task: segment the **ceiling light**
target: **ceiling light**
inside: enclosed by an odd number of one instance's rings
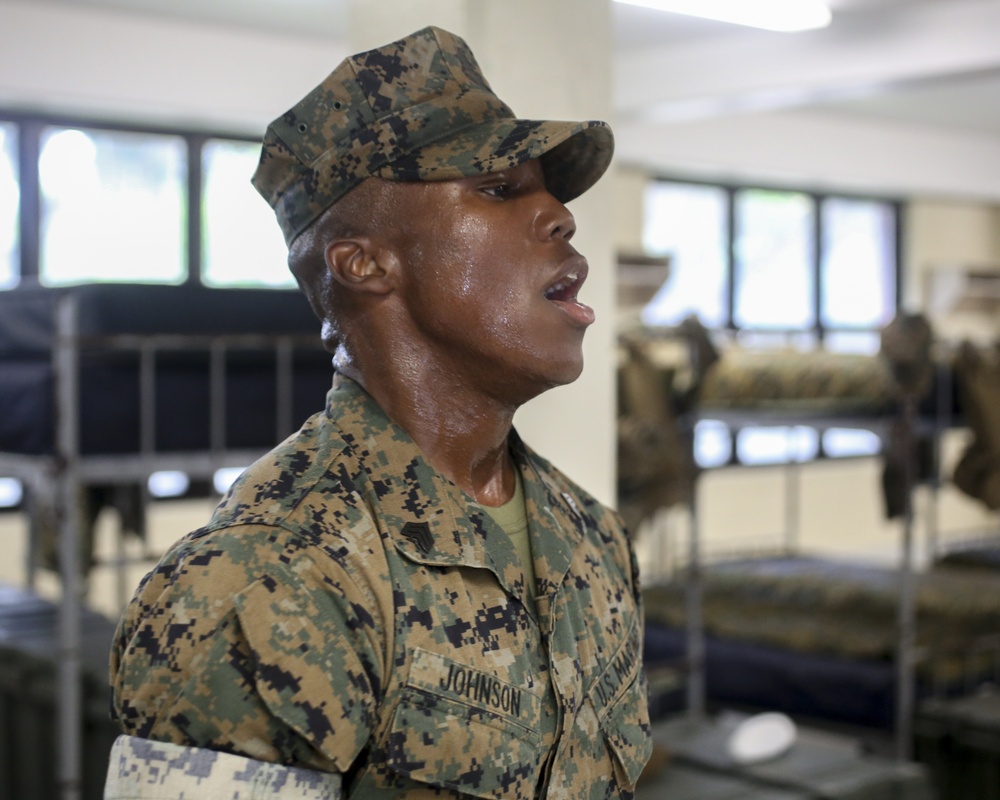
[[[616,0],[630,4],[675,13],[783,32],[791,32],[822,28],[830,25],[831,13],[824,0]]]

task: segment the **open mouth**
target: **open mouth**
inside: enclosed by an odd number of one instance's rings
[[[576,326],[585,327],[594,322],[595,316],[593,309],[578,300],[577,296],[587,277],[587,264],[581,260],[581,264],[568,272],[545,290],[544,297],[562,311]]]
[[[545,298],[551,301],[566,302],[575,302],[580,288],[583,283],[583,277],[580,272],[575,271],[567,275],[547,289],[544,294]]]

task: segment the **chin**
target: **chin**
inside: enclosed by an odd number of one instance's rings
[[[511,405],[519,407],[550,390],[570,384],[578,378],[582,371],[582,364],[576,365],[563,363],[558,369],[550,367],[542,371],[528,370],[523,370],[518,377],[507,382],[501,391]]]
[[[549,389],[570,384],[577,380],[583,372],[583,361],[582,356],[578,355],[575,359],[568,359],[561,362],[547,373],[547,385],[544,389]]]
[[[559,385],[566,385],[574,382],[581,376],[583,369],[582,358],[578,363],[572,366],[568,365],[566,370],[563,376],[563,380],[560,381]]]

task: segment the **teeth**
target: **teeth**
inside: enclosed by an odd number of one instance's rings
[[[548,299],[557,294],[562,292],[577,282],[579,276],[575,273],[571,273],[562,280],[552,286],[545,293],[545,295]]]

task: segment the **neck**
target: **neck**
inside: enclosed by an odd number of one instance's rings
[[[377,369],[365,369],[358,359],[338,359],[337,369],[360,384],[374,399],[392,420],[410,435],[433,467],[481,504],[489,506],[501,505],[512,497],[515,489],[514,467],[508,445],[516,404],[504,403],[473,389],[427,360],[415,359],[403,365],[382,358]]]

